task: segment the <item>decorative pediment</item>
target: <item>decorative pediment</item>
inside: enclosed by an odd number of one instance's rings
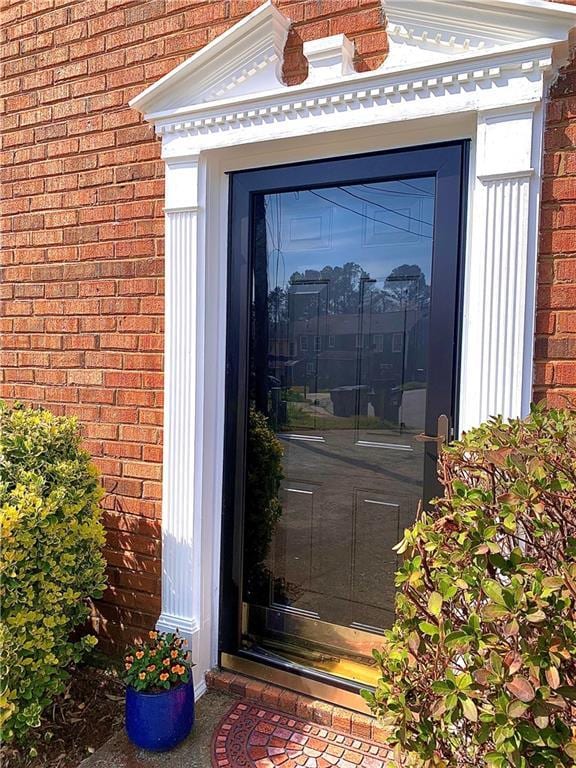
[[[290,119],[358,109],[360,105],[380,108],[397,100],[409,101],[417,92],[419,102],[432,93],[435,97],[466,92],[468,108],[476,108],[470,94],[482,91],[485,109],[499,106],[498,90],[518,76],[524,78],[522,86],[515,84],[515,96],[520,102],[540,97],[534,91],[536,80],[552,70],[552,56],[557,68],[568,52],[568,32],[576,23],[576,8],[547,0],[382,0],[390,51],[380,69],[362,73],[353,70],[354,44],[343,34],[305,42],[303,52],[308,61],[308,78],[301,84],[288,87],[282,81],[283,53],[291,21],[268,0],[262,5],[129,102],[155,124],[159,133],[217,131],[249,125],[278,124]]]
[[[156,112],[243,96],[270,91],[282,85],[281,74],[284,48],[291,22],[268,0],[253,12],[204,47],[130,102],[131,106],[143,112]]]

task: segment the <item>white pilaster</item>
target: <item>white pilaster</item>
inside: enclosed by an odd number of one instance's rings
[[[526,380],[531,374],[531,348],[526,345],[526,310],[533,303],[536,244],[529,230],[529,221],[537,212],[534,202],[538,193],[536,180],[539,175],[539,158],[534,151],[534,109],[522,107],[479,114],[473,190],[473,211],[466,271],[464,334],[462,356],[460,429],[467,429],[498,413],[507,418],[523,415],[528,409]]]
[[[198,259],[198,158],[191,157],[166,166],[165,247],[165,384],[162,534],[162,612],[156,625],[160,631],[171,631],[178,628],[188,640],[196,663],[200,625],[200,589],[198,545],[201,534],[201,516],[197,500],[201,486],[201,405],[203,397],[202,375],[198,368],[198,350],[202,348],[203,323],[198,301],[203,279],[203,261]],[[202,693],[203,675],[198,674],[196,682]]]

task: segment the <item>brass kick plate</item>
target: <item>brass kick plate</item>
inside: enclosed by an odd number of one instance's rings
[[[372,715],[361,695],[328,684],[307,678],[291,672],[274,668],[265,664],[226,653],[221,653],[221,665],[223,669],[246,675],[311,697],[338,706],[366,715]]]

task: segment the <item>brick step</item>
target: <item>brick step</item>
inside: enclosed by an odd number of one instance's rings
[[[371,740],[384,744],[386,740],[383,727],[374,717],[356,712],[265,682],[241,674],[229,672],[218,669],[214,669],[206,673],[206,682],[208,689],[217,690],[245,698],[251,701],[260,702],[264,705],[326,727],[331,727],[345,734]]]

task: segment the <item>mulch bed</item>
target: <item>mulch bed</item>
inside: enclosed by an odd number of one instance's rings
[[[366,768],[386,768],[389,764],[390,753],[388,747],[364,738],[342,733],[331,727],[325,727],[269,708],[245,699],[234,704],[221,722],[214,735],[212,747],[212,768],[237,768],[242,765],[248,768]]]
[[[51,707],[46,710],[39,728],[33,730],[27,743],[18,749],[5,746],[0,748],[0,763],[3,768],[76,768],[81,761],[105,743],[123,725],[124,705],[124,687],[112,669],[101,669],[93,667],[80,667],[73,671],[65,692],[56,698]]]

